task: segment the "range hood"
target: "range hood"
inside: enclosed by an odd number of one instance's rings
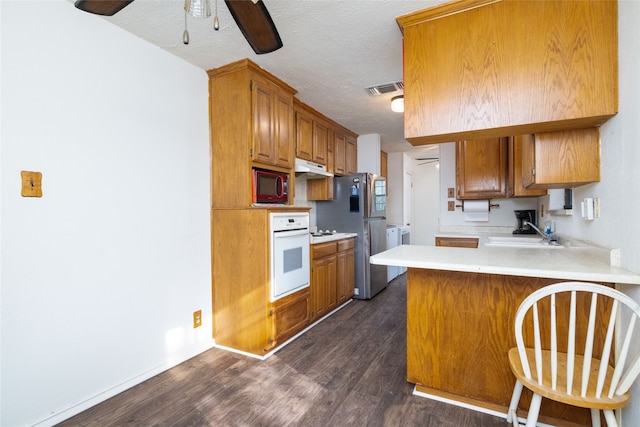
[[[326,166],[306,160],[297,158],[295,160],[295,174],[304,174],[309,179],[331,177],[335,176],[326,170]]]

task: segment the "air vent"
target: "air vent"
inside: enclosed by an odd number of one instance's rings
[[[366,88],[367,92],[372,96],[376,96],[393,92],[399,91],[404,89],[404,85],[402,81],[378,85]]]

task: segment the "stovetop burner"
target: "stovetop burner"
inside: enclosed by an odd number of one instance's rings
[[[328,236],[331,235],[336,234],[336,231],[331,232],[333,231],[326,230],[326,231],[319,230],[316,232],[311,232],[311,236],[316,237]]]

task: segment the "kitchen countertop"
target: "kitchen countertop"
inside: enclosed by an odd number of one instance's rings
[[[640,285],[640,274],[636,274],[614,265],[617,252],[587,245],[578,241],[562,241],[566,246],[562,248],[523,248],[484,246],[487,235],[475,234],[441,233],[437,237],[454,237],[479,238],[478,248],[440,247],[432,246],[402,245],[372,256],[370,262],[375,264],[427,269],[547,278],[598,282],[619,283]],[[498,233],[491,236],[500,236]]]
[[[355,237],[357,236],[357,233],[334,233],[336,234],[327,235],[316,237],[310,234],[310,244],[315,244],[328,242],[332,241],[345,239]]]

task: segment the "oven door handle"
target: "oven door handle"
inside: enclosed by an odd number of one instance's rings
[[[309,234],[309,233],[308,229],[299,229],[295,230],[275,231],[274,232],[274,237],[290,237],[302,235]]]

